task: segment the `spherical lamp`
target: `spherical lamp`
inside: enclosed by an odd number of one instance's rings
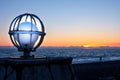
[[[13,20],[10,26],[9,31],[10,38],[12,42],[14,45],[15,46],[17,47],[19,51],[23,51],[24,53],[25,54],[21,57],[25,58],[29,58],[33,56],[30,56],[30,52],[32,51],[32,52],[36,50],[41,44],[43,41],[45,34],[44,26],[41,20],[36,15],[28,13],[26,13],[21,15],[20,15],[13,19]]]

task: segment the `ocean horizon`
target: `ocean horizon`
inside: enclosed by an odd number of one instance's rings
[[[43,46],[41,47],[39,47],[35,52],[31,52],[31,55],[35,55],[37,57],[45,56],[46,57],[66,57],[81,58],[96,58],[100,57],[100,56],[105,58],[114,57],[120,57],[120,47],[110,47],[106,46],[102,47],[86,47],[88,48],[80,46],[79,47],[77,46],[61,47],[49,47],[51,46],[47,47]],[[16,47],[10,46],[0,46],[0,58],[16,57],[22,56],[23,54],[23,52],[19,52]]]

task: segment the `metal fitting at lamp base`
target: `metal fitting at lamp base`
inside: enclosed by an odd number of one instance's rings
[[[22,58],[26,58],[24,59],[29,58],[34,58],[34,55],[30,55],[30,52],[26,51],[24,51],[23,56],[20,57]]]

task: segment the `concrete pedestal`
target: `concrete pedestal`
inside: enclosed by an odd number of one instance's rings
[[[0,80],[120,80],[120,60],[108,61],[84,62],[78,62],[80,63],[73,62],[72,64],[72,58],[56,57],[58,58],[51,57],[53,58],[49,57],[51,58],[44,58],[26,59],[17,58],[5,59],[0,59]]]
[[[2,68],[2,65],[1,68],[3,71],[1,72],[5,72],[4,73],[3,77],[2,75],[0,80],[71,80],[72,78],[72,72],[71,74],[72,70],[71,72],[72,69],[70,68],[71,64],[72,58],[44,58],[28,59],[13,58],[9,59],[5,59],[2,61],[1,62],[1,66],[3,61],[4,64]],[[5,69],[2,69],[3,68]]]

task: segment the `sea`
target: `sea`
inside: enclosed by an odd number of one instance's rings
[[[31,52],[31,55],[35,55],[35,57],[70,57],[74,58],[72,60],[72,64],[85,63],[91,63],[101,61],[107,61],[116,60],[120,60],[120,47],[95,47],[97,48],[93,47],[95,48],[91,47],[77,47],[72,46],[68,47],[39,47],[35,52]],[[6,46],[1,46],[0,49],[0,58],[8,58],[19,57],[23,55],[23,52],[19,52],[16,47]],[[111,76],[100,77],[100,80],[116,80],[114,76],[111,75]],[[3,72],[0,73],[3,74]]]
[[[107,47],[109,46],[102,47],[79,47],[71,46],[69,47],[39,47],[35,52],[31,52],[31,55],[35,55],[35,57],[71,57],[75,59],[73,60],[77,62],[77,61],[81,62],[80,61],[82,62],[89,61],[98,61],[101,56],[103,60],[114,60],[119,59],[120,61],[120,47]],[[1,46],[0,49],[0,58],[7,58],[14,57],[18,57],[23,55],[23,52],[19,52],[16,47],[6,46]]]

